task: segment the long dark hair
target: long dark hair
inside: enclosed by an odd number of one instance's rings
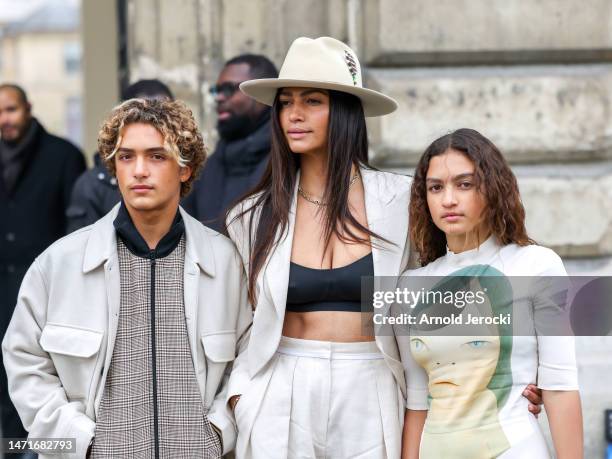
[[[498,238],[503,245],[514,243],[520,246],[535,244],[528,236],[525,226],[525,211],[522,203],[516,178],[504,157],[499,150],[491,141],[475,130],[463,128],[435,140],[424,152],[417,165],[411,190],[409,219],[410,219],[410,235],[416,249],[419,253],[422,266],[428,264],[446,253],[446,235],[434,223],[428,208],[426,178],[431,158],[445,153],[450,150],[455,150],[464,154],[474,163],[476,188],[480,191],[484,188],[484,195],[486,206],[484,218],[493,234]]]
[[[349,210],[348,197],[352,166],[373,168],[368,164],[368,139],[364,114],[361,102],[356,96],[336,91],[329,91],[330,101],[328,136],[327,182],[323,197],[324,229],[325,247],[327,247],[333,234],[345,243],[359,243],[370,244],[370,237],[382,239],[358,222]],[[248,225],[250,256],[248,279],[248,295],[252,305],[256,303],[255,283],[258,275],[274,247],[287,232],[289,213],[296,184],[298,170],[300,166],[300,155],[294,154],[290,149],[279,121],[280,104],[278,92],[271,110],[271,149],[269,163],[259,184],[242,198],[255,197],[253,205],[240,211],[232,220],[239,219],[248,214]],[[366,237],[360,237],[357,232],[365,233]],[[255,215],[260,211],[257,219]]]

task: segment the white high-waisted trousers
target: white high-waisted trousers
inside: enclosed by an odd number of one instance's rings
[[[291,458],[360,459],[399,458],[404,410],[401,393],[391,372],[374,342],[340,343],[297,339],[282,337],[277,353],[265,369],[254,377],[247,391],[241,397],[235,408],[238,436],[236,451],[236,459],[284,459]]]

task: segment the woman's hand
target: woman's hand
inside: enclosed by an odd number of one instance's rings
[[[537,417],[541,411],[541,406],[543,403],[542,395],[542,391],[533,384],[529,384],[524,390],[522,395],[529,400],[530,403],[527,409]]]

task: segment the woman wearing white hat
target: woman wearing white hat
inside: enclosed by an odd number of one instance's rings
[[[236,360],[226,395],[235,412],[238,434],[236,449],[237,458],[284,458],[293,457],[370,458],[399,457],[405,385],[396,342],[392,336],[379,336],[362,329],[361,276],[397,276],[407,261],[409,177],[373,170],[368,164],[368,144],[365,116],[380,116],[396,110],[397,102],[379,93],[362,87],[361,67],[353,51],[343,43],[328,36],[316,39],[298,38],[289,49],[278,79],[253,80],[242,83],[241,90],[256,100],[272,106],[272,141],[270,164],[258,188],[228,214],[228,232],[241,254],[248,280],[248,290],[255,312],[249,343]]]

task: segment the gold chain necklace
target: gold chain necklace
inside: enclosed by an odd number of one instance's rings
[[[313,198],[307,193],[302,189],[300,185],[298,185],[298,191],[300,195],[301,196],[307,201],[318,206],[324,206],[328,204]],[[349,186],[350,188],[359,178],[359,174],[357,174],[352,177],[350,181]]]

